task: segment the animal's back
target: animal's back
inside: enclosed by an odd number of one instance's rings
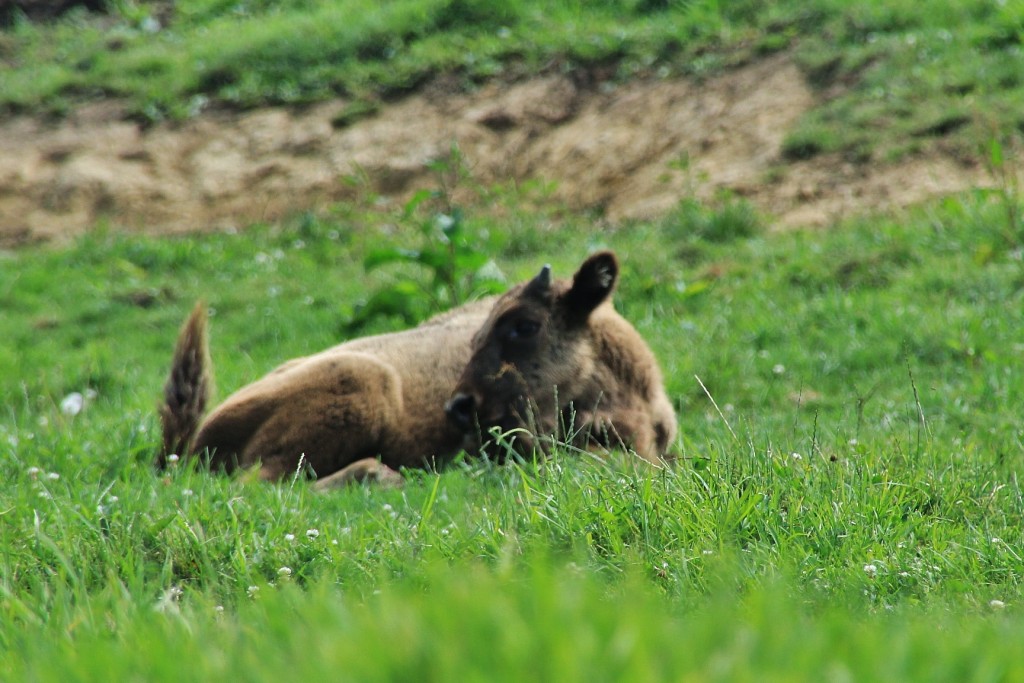
[[[408,330],[351,340],[315,354],[289,361],[229,397],[206,418],[199,429],[192,451],[211,450],[213,464],[228,469],[260,463],[264,478],[277,478],[295,470],[302,460],[322,477],[362,458],[379,456],[390,467],[414,466],[455,453],[461,443],[461,435],[448,424],[442,408],[470,354],[470,341],[489,311],[492,300],[480,300],[449,311]]]

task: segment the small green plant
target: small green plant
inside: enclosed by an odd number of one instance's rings
[[[354,99],[338,114],[332,118],[331,123],[335,129],[342,129],[348,127],[361,120],[372,117],[379,112],[380,106],[378,102],[366,99]]]
[[[671,237],[688,241],[696,238],[711,242],[722,243],[753,236],[761,231],[760,219],[750,203],[742,199],[727,197],[717,206],[710,207],[695,199],[684,199],[663,221],[663,228]]]
[[[470,230],[466,225],[462,209],[453,203],[452,194],[460,180],[466,177],[465,164],[457,147],[453,147],[449,155],[431,165],[438,178],[438,189],[418,191],[405,205],[402,214],[402,221],[414,220],[427,208],[417,227],[421,240],[418,248],[390,246],[371,249],[362,263],[367,274],[384,266],[410,265],[430,273],[425,280],[404,269],[395,281],[378,289],[364,302],[356,306],[345,327],[347,332],[358,331],[373,320],[382,317],[398,317],[406,324],[414,324],[437,312],[456,306],[473,298],[503,291],[505,284],[504,277],[493,260],[489,258],[485,233]]]
[[[981,155],[985,162],[986,168],[996,186],[991,192],[1000,204],[1005,213],[1006,223],[1002,232],[1005,240],[1012,247],[1019,247],[1024,241],[1024,223],[1021,219],[1021,198],[1019,188],[1019,179],[1014,169],[1010,167],[1004,154],[1004,146],[996,136],[989,141],[987,152]]]
[[[789,161],[804,161],[825,153],[835,151],[840,145],[837,135],[830,128],[811,125],[799,126],[787,135],[783,142],[781,152],[783,158]]]

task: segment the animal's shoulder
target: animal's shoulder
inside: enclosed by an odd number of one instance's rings
[[[629,321],[624,318],[609,305],[596,311],[591,320],[591,328],[599,361],[610,369],[618,380],[644,394],[648,393],[655,386],[660,384],[660,374],[655,357],[644,339]]]

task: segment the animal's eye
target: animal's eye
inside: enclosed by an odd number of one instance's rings
[[[519,340],[526,339],[536,335],[540,328],[540,323],[532,320],[521,320],[514,323],[507,333],[508,339]]]

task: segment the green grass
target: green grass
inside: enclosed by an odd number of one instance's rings
[[[211,306],[212,350],[221,397],[291,357],[336,344],[360,303],[392,284],[431,276],[411,263],[365,273],[363,260],[384,248],[415,246],[424,216],[378,206],[372,197],[241,233],[157,239],[102,229],[69,244],[0,254],[0,681],[275,679],[345,677],[361,680],[1024,680],[1017,649],[1024,629],[1023,430],[1024,280],[1018,188],[1006,180],[998,192],[967,193],[898,214],[861,217],[828,231],[773,234],[741,199],[706,205],[687,200],[659,221],[601,228],[549,205],[546,187],[478,188],[478,203],[465,207],[466,238],[512,281],[532,276],[544,262],[566,277],[591,249],[614,247],[624,266],[617,303],[655,349],[679,415],[678,463],[666,471],[635,470],[623,458],[604,463],[562,449],[549,462],[498,467],[466,460],[441,473],[412,474],[404,490],[355,489],[314,497],[304,481],[262,485],[177,467],[159,476],[148,467],[158,440],[155,406],[178,327],[198,297]],[[1021,120],[1020,3],[805,2],[557,3],[404,0],[387,3],[179,0],[171,22],[153,35],[144,31],[155,4],[118,2],[107,18],[73,14],[49,26],[20,23],[0,33],[0,106],[7,112],[64,112],[94,97],[120,96],[142,119],[183,118],[210,106],[248,107],[352,96],[342,126],[437,75],[455,76],[460,87],[547,70],[593,69],[616,78],[707,75],[768,53],[789,50],[823,102],[789,132],[785,154],[795,159],[836,152],[859,161],[899,158],[940,137],[949,150],[994,161]],[[365,333],[396,329],[398,319],[371,317]],[[61,406],[78,393],[84,409],[72,416]]]
[[[135,117],[148,121],[194,116],[208,106],[249,108],[272,104],[301,104],[344,95],[355,99],[350,111],[336,122],[341,126],[376,110],[380,99],[400,96],[439,76],[466,90],[491,77],[513,79],[539,72],[590,73],[599,80],[681,75],[702,78],[781,50],[791,54],[820,96],[820,103],[789,131],[784,150],[790,160],[837,152],[856,161],[886,161],[918,152],[940,137],[958,156],[977,159],[979,146],[1024,129],[1024,81],[1018,68],[1024,38],[1024,11],[1019,3],[958,0],[938,7],[909,0],[851,3],[846,0],[788,1],[772,3],[699,1],[539,2],[532,0],[394,0],[385,4],[363,0],[290,0],[286,2],[179,0],[169,15],[156,3],[117,1],[106,17],[74,12],[51,25],[17,21],[0,34],[0,110],[66,113],[79,103],[100,97],[122,97]]]
[[[324,677],[371,681],[406,680],[535,680],[652,681],[671,680],[772,681],[821,679],[962,681],[1019,680],[1024,672],[1015,651],[1021,635],[1020,621],[1000,615],[962,617],[939,611],[899,610],[881,615],[853,617],[832,607],[816,614],[793,605],[779,585],[759,589],[741,600],[717,600],[682,617],[667,605],[663,598],[636,580],[625,580],[625,588],[609,590],[606,580],[534,561],[526,574],[472,564],[427,570],[430,588],[390,587],[365,599],[340,594],[333,586],[319,584],[302,591],[290,586],[259,592],[231,611],[209,600],[160,611],[114,599],[103,600],[106,615],[85,616],[71,637],[54,642],[32,627],[20,634],[16,644],[32,667],[17,663],[8,670],[13,679],[30,681],[231,679],[260,680]],[[182,653],[205,653],[182,662]]]
[[[1020,115],[1024,94],[1020,71],[1012,65],[1019,60],[1024,32],[1024,9],[1017,3],[950,2],[937,6],[909,2],[837,3],[820,31],[801,41],[795,52],[811,83],[826,91],[837,86],[850,86],[850,90],[809,113],[786,142],[785,151],[792,159],[839,151],[851,159],[884,161],[920,151],[932,139],[950,137],[949,146],[964,158],[977,158],[979,144],[1024,129],[1024,118]]]
[[[133,6],[130,12],[115,12],[110,20],[77,14],[52,26],[20,23],[4,35],[10,69],[5,72],[0,103],[15,109],[41,107],[62,110],[84,95],[121,95],[130,98],[139,114],[149,117],[183,116],[209,99],[245,108],[270,103],[303,103],[341,94],[363,96],[400,94],[443,72],[459,74],[466,85],[505,72],[532,73],[552,60],[583,64],[628,58],[630,64],[652,66],[660,50],[677,51],[680,36],[667,29],[661,12],[599,4],[428,0],[402,0],[383,4],[358,0],[272,3],[216,3],[188,0],[176,4],[174,18],[165,29],[152,34],[138,28],[151,16],[145,5]],[[680,12],[685,37],[705,38],[722,28],[722,19],[714,12]]]
[[[739,201],[712,208],[687,202],[663,220],[601,232],[572,216],[555,228],[546,215],[467,208],[465,229],[480,236],[510,280],[528,277],[545,261],[567,276],[591,247],[614,247],[624,262],[618,305],[656,349],[680,415],[679,463],[662,473],[559,451],[549,463],[499,467],[467,460],[441,473],[414,475],[402,491],[358,488],[315,497],[302,480],[269,486],[178,468],[159,476],[148,465],[158,441],[155,405],[178,326],[197,297],[212,306],[212,350],[222,396],[288,358],[337,342],[350,308],[393,279],[416,273],[362,272],[363,256],[388,244],[407,245],[416,224],[370,202],[241,233],[158,239],[99,232],[65,247],[35,247],[4,255],[0,275],[0,397],[0,669],[13,680],[202,679],[230,675],[252,680],[345,673],[356,679],[696,679],[1018,680],[1024,564],[1024,502],[1018,480],[1024,459],[1020,421],[1024,274],[1019,248],[1003,229],[1005,207],[981,194],[952,198],[897,216],[865,218],[829,231],[770,235]],[[69,416],[59,406],[72,391],[86,395],[83,411]],[[484,197],[486,205],[515,205],[523,199],[507,191]],[[397,324],[382,317],[371,332]]]

